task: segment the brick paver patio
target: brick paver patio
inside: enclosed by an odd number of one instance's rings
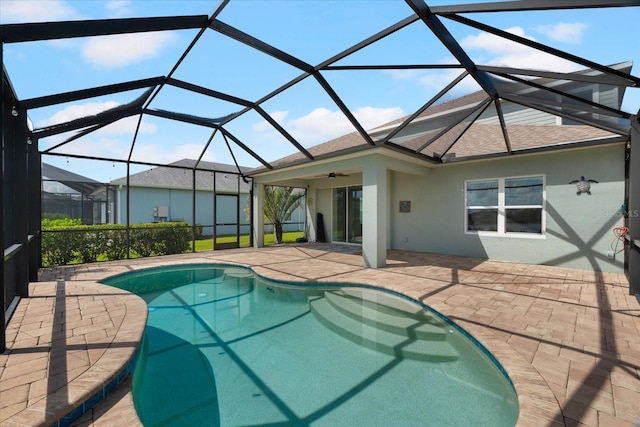
[[[42,271],[41,282],[31,284],[31,297],[20,302],[8,328],[9,348],[0,358],[0,425],[48,425],[115,381],[133,355],[141,338],[146,316],[146,305],[136,297],[95,282],[103,278],[126,271],[178,263],[220,262],[246,265],[262,276],[283,280],[370,284],[399,292],[424,303],[444,314],[471,333],[497,357],[513,380],[519,395],[520,413],[519,426],[640,426],[640,305],[635,296],[628,295],[628,284],[624,275],[409,252],[389,251],[387,267],[379,269],[363,269],[360,256],[317,249],[312,244],[306,245],[220,251],[46,269]],[[119,387],[76,421],[75,426],[139,425],[130,391],[130,379],[127,375]]]

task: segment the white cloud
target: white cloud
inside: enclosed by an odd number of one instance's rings
[[[129,152],[130,142],[126,143],[116,138],[102,137],[92,134],[94,137],[87,137],[72,141],[53,151],[55,153],[72,153],[75,155],[93,157],[98,153],[100,157],[107,158],[122,159],[126,159]],[[39,141],[40,149],[46,149],[54,146],[60,143],[65,139],[60,136],[56,136]]]
[[[106,3],[105,7],[109,13],[111,17],[125,17],[131,15],[133,10],[132,6],[132,2],[129,0],[111,0]]]
[[[348,120],[340,111],[332,111],[322,106],[313,110],[309,114],[295,119],[287,120],[289,113],[284,111],[275,112],[270,115],[296,139],[306,146],[318,144],[354,131],[353,125]],[[365,129],[370,129],[392,121],[407,114],[400,108],[387,108],[361,107],[351,112]],[[265,120],[252,126],[253,131],[261,134],[258,140],[272,142],[283,138],[277,138],[275,130]]]
[[[577,70],[579,66],[571,62],[487,32],[482,32],[475,35],[468,36],[460,40],[461,45],[474,62],[484,65],[500,66],[530,69],[544,69],[559,72],[569,72]],[[462,69],[453,69],[440,72],[428,73],[417,70],[401,70],[387,73],[400,80],[411,80],[416,81],[429,92],[433,94],[447,85],[460,75]],[[553,33],[556,38],[563,37],[567,40],[579,40],[586,26],[582,24],[559,24],[544,27],[550,37]],[[467,94],[481,89],[477,82],[469,75],[444,96],[443,100]],[[504,30],[510,33],[536,42],[534,37],[528,35],[522,27],[515,26]],[[456,63],[456,59],[449,58],[440,60],[441,63]],[[537,31],[543,31],[543,27],[537,27]]]
[[[64,1],[60,0],[50,0],[46,1],[38,0],[2,0],[0,3],[0,24],[11,23],[44,22],[79,19],[80,17],[78,13],[74,8]]]
[[[128,139],[124,140],[110,137],[102,137],[92,134],[91,135],[71,142],[53,151],[59,154],[71,153],[75,156],[95,157],[98,152],[98,157],[124,160],[128,158],[132,142]],[[175,146],[168,144],[136,144],[132,157],[132,161],[151,162],[162,164],[167,164],[183,158],[198,159],[204,145],[192,144],[187,144]],[[107,182],[125,175],[126,171],[121,163],[115,162],[88,163],[87,161],[70,158],[61,161],[58,156],[44,160],[48,163],[58,163],[61,168],[69,170],[102,182]],[[39,141],[40,149],[46,149],[63,141],[57,136]],[[217,162],[216,154],[210,150],[203,155],[203,160]],[[141,168],[132,164],[132,173]],[[143,170],[149,167],[142,167]]]
[[[360,107],[353,113],[356,118],[366,130],[383,125],[406,115],[406,114],[402,109],[397,107],[386,108],[364,107]]]
[[[267,132],[273,129],[270,123],[266,121],[263,121],[256,123],[251,127],[254,132]],[[278,124],[283,125],[288,114],[288,111],[274,111],[270,115]]]
[[[105,102],[96,102],[92,103],[71,105],[57,112],[52,116],[46,119],[41,120],[36,123],[36,128],[42,128],[56,124],[64,123],[76,119],[83,117],[92,116],[120,105],[120,104],[114,101],[107,101]],[[101,135],[108,134],[123,134],[135,132],[138,121],[138,116],[133,116],[122,119],[107,126],[95,132],[95,134]],[[157,126],[143,119],[139,132],[142,133],[153,133],[157,131]]]
[[[577,44],[581,43],[584,33],[588,26],[584,23],[569,23],[559,22],[561,23],[538,26],[534,29],[553,40],[573,44]]]
[[[461,44],[478,64],[533,69],[542,69],[563,72],[575,71],[579,66],[568,61],[492,34],[483,32],[473,36],[468,36],[461,40]],[[519,27],[513,27],[506,30],[506,31],[515,35],[535,41],[533,37],[526,35],[524,30]],[[471,54],[476,51],[476,55]]]
[[[149,161],[151,158],[154,163],[167,164],[184,158],[193,159],[198,159],[205,145],[202,144],[186,144],[175,146],[171,146],[171,150],[166,149],[169,144],[162,145],[156,144],[137,144],[134,148],[132,155],[132,160],[136,161]],[[201,160],[216,162],[216,157],[214,151],[208,150]]]
[[[338,135],[346,134],[352,131],[352,127],[340,111],[332,111],[323,107],[315,109],[305,116],[292,120],[285,124],[285,128],[297,139],[303,141],[324,141]]]
[[[483,32],[472,36],[468,36],[461,40],[461,45],[467,49],[481,49],[493,54],[501,54],[519,52],[529,48],[518,43],[511,41],[490,33]],[[525,35],[525,31],[520,27],[512,27],[505,30],[508,33],[535,41],[535,39]]]
[[[395,79],[400,80],[414,80],[424,74],[424,72],[420,70],[410,69],[402,70],[404,69],[395,69],[393,70],[383,70],[382,72],[391,76]]]
[[[36,128],[41,128],[70,121],[81,117],[92,116],[109,109],[114,108],[120,105],[118,102],[112,101],[108,101],[104,102],[99,102],[71,105],[57,112],[52,116],[46,119],[41,120],[36,123]]]
[[[448,69],[436,71],[414,70],[385,70],[384,73],[389,75],[396,80],[408,82],[417,86],[416,89],[420,88],[424,88],[425,92],[425,101],[432,96],[448,85],[461,75],[465,70],[458,68],[456,69]],[[446,94],[443,97],[443,99],[450,99],[454,97],[465,95],[481,89],[472,77],[467,76]],[[458,63],[453,57],[443,59],[437,62],[444,64]]]
[[[423,75],[419,80],[419,84],[433,92],[433,95],[437,94],[435,90],[439,91],[457,79],[464,71],[463,69],[451,69],[435,74]],[[461,95],[469,93],[480,89],[480,87],[472,77],[468,75],[454,87],[444,96],[446,97],[454,93]]]
[[[123,34],[106,36],[94,37],[87,41],[83,47],[82,52],[83,57],[89,62],[104,68],[119,68],[159,56],[163,48],[170,44],[175,38],[175,34],[168,32],[147,32],[149,33],[129,34]]]

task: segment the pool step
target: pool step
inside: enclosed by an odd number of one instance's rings
[[[213,278],[200,281],[197,283],[212,284],[218,284],[223,282],[227,277],[242,278],[246,278],[253,277],[252,271],[248,269],[231,267],[226,267],[222,274],[218,276]]]
[[[434,317],[427,310],[401,297],[387,293],[371,289],[361,288],[350,288],[346,287],[340,289],[339,294],[353,297],[363,302],[363,304],[377,307],[379,310],[402,316],[409,316],[419,318],[427,316]]]
[[[319,321],[330,329],[344,337],[356,343],[383,353],[410,359],[434,362],[444,362],[457,360],[459,356],[457,352],[446,340],[446,334],[436,336],[432,330],[426,330],[422,338],[411,332],[402,331],[397,320],[391,321],[388,316],[384,319],[393,323],[389,325],[383,325],[379,322],[375,324],[358,320],[356,314],[345,314],[346,307],[356,307],[350,303],[345,303],[340,310],[335,307],[335,303],[341,296],[335,293],[326,292],[324,297],[310,301],[311,311]]]
[[[253,277],[254,275],[252,271],[252,270],[244,268],[227,267],[224,270],[225,275],[227,276],[239,278]]]
[[[416,311],[412,311],[416,304],[410,304],[411,311],[406,311],[378,303],[378,305],[369,300],[363,300],[348,294],[333,292],[325,292],[325,297],[332,307],[349,317],[374,327],[410,338],[414,338],[430,340],[446,340],[447,330],[442,322],[436,319],[430,314],[418,307]]]

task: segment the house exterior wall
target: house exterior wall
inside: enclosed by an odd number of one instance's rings
[[[612,259],[613,228],[623,224],[618,212],[624,200],[624,145],[611,146],[550,153],[546,154],[461,164],[437,168],[427,177],[419,177],[398,172],[391,172],[391,185],[390,248],[395,249],[431,252],[533,264],[545,264],[600,271],[622,272],[623,268],[623,254],[619,253]],[[546,232],[544,237],[484,236],[465,233],[465,180],[541,174],[545,176],[546,204]],[[582,175],[600,182],[592,185],[592,195],[576,195],[576,184],[568,184]],[[398,207],[401,200],[411,200],[411,213],[400,213]]]
[[[130,218],[130,223],[149,223],[162,220],[154,216],[154,208],[168,206],[168,214],[167,221],[185,221],[192,224],[192,190],[160,188],[132,187],[130,198],[131,203]],[[196,224],[212,226],[213,222],[213,193],[209,191],[196,191]],[[126,187],[118,188],[118,208],[117,223],[126,223],[127,202]],[[230,218],[235,218],[236,207],[228,203],[220,203],[218,207],[218,222],[228,222]],[[249,224],[244,210],[247,206],[248,193],[240,193],[240,224]],[[235,226],[219,227],[218,234],[235,234]],[[206,227],[202,232],[206,235],[212,235],[212,227]],[[241,228],[241,232],[247,231]]]
[[[148,223],[164,221],[185,221],[191,224],[192,220],[192,195],[190,190],[162,188],[132,187],[131,202],[130,223]],[[213,193],[209,191],[196,191],[196,224],[203,224],[203,235],[212,235],[213,213]],[[230,204],[234,199],[222,198],[218,206],[218,223],[225,223],[235,222],[236,208]],[[289,222],[283,226],[283,231],[305,231],[305,206],[294,211]],[[241,192],[239,203],[239,214],[241,226],[240,233],[247,233],[249,222],[245,210],[248,206],[249,195]],[[126,223],[126,186],[118,189],[119,208],[117,214],[117,223]],[[165,219],[154,216],[154,208],[167,206],[169,216]],[[235,234],[235,226],[218,226],[218,235]],[[265,232],[272,233],[272,226],[267,226]]]
[[[622,272],[624,267],[624,253],[614,255],[612,247],[614,240],[613,228],[624,225],[619,210],[624,201],[625,182],[624,175],[624,143],[613,144],[534,154],[456,163],[433,167],[423,165],[418,168],[396,158],[379,154],[388,173],[386,237],[388,249],[438,253],[523,263],[552,265],[596,271]],[[543,235],[484,235],[465,232],[465,181],[472,180],[525,176],[544,175],[545,204],[544,209],[545,231]],[[364,184],[363,173],[350,172],[349,176],[332,179],[314,179],[307,181],[310,195],[314,199],[308,213],[310,242],[316,240],[316,213],[323,213],[326,240],[331,242],[333,214],[332,188]],[[338,164],[346,169],[365,168],[372,156],[362,156],[331,165],[326,170],[339,170]],[[576,195],[576,185],[569,183],[582,177],[599,181],[592,184],[591,194]],[[275,181],[289,179],[290,170],[270,176]],[[411,201],[410,212],[399,212],[400,201]],[[376,211],[364,210],[364,221]],[[363,234],[363,252],[367,237]]]
[[[556,125],[558,117],[544,112],[532,109],[528,109],[513,103],[501,101],[501,106],[504,116],[506,122],[510,124],[548,125]],[[477,121],[477,123],[488,124],[500,124],[499,119],[497,115],[495,107],[492,104]]]

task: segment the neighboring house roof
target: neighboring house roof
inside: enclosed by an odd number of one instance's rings
[[[79,182],[101,184],[101,183],[97,181],[87,177],[77,174],[68,171],[54,166],[46,163],[42,163],[41,168],[42,177],[45,179],[58,181],[65,182]]]
[[[180,189],[189,189],[193,188],[192,171],[197,160],[189,159],[183,159],[167,165],[130,175],[129,183],[133,187],[165,188]],[[249,192],[250,184],[244,182],[242,178],[238,173],[238,168],[234,165],[200,161],[196,173],[196,189],[203,190],[213,190],[213,178],[215,174],[215,185],[216,191],[238,191],[238,184],[241,192]],[[126,177],[112,180],[111,184],[126,186],[127,182]],[[240,173],[246,173],[250,168],[240,167]]]
[[[41,163],[41,173],[43,181],[43,190],[48,193],[68,193],[70,189],[79,193],[88,195],[93,193],[97,189],[104,186],[104,184],[90,178],[73,173],[46,163]]]
[[[527,95],[528,99],[555,106],[557,112],[567,109],[583,108],[588,122],[592,122],[594,126],[579,124],[506,123],[507,139],[498,120],[487,120],[487,115],[497,117],[494,105],[484,113],[470,121],[463,118],[474,108],[490,101],[486,92],[480,91],[429,107],[417,116],[404,130],[389,141],[380,143],[389,133],[407,120],[410,116],[400,118],[367,132],[377,144],[373,147],[356,131],[306,149],[316,160],[333,158],[344,154],[367,150],[378,147],[396,148],[409,154],[422,154],[436,160],[449,161],[453,159],[498,155],[547,148],[568,148],[582,143],[619,141],[624,139],[620,132],[614,132],[618,127],[613,119],[601,118],[597,115],[604,110],[566,98],[554,100],[557,95],[552,91],[536,89],[518,83],[506,82],[502,85],[514,87],[514,98],[518,96],[520,90]],[[568,81],[563,83],[555,79],[541,78],[532,80],[539,86],[552,87],[555,91],[561,86],[568,90],[578,90],[596,85],[598,71],[584,70],[573,74],[586,76],[583,82]],[[277,169],[309,162],[304,153],[296,153],[271,162],[272,166]],[[441,135],[446,126],[438,119],[448,116],[458,116],[460,122]],[[610,66],[627,74],[631,71],[631,62],[624,62]],[[617,104],[610,107],[615,109],[620,107],[625,86],[620,86],[617,98],[609,101]],[[618,86],[608,83],[601,83],[601,88],[613,88]],[[256,174],[267,170],[261,167],[253,170]],[[412,132],[413,125],[419,125],[422,129]],[[529,107],[517,106],[521,110],[534,110]],[[538,113],[554,116],[554,111]]]

